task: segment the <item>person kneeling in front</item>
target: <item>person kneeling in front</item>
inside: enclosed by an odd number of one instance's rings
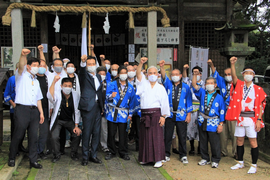
[[[53,154],[54,154],[52,161],[54,163],[61,159],[60,147],[59,136],[61,128],[64,127],[70,132],[72,137],[71,146],[71,158],[74,160],[78,160],[78,156],[77,152],[79,145],[80,141],[80,137],[81,131],[78,126],[80,118],[80,110],[79,112],[78,107],[80,96],[76,91],[72,91],[73,81],[69,78],[63,78],[61,84],[62,91],[55,91],[55,84],[60,78],[60,76],[56,75],[49,89],[47,96],[49,100],[55,107],[51,117],[50,129],[51,133]]]

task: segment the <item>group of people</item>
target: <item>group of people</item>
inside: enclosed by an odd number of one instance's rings
[[[207,61],[213,73],[203,82],[202,77],[202,68],[197,66],[192,68],[192,78],[187,77],[188,64],[184,65],[182,74],[179,69],[172,70],[169,78],[164,68],[165,60],[159,62],[160,69],[151,65],[147,70],[143,70],[143,66],[147,61],[147,57],[142,57],[139,63],[130,65],[127,61],[122,65],[113,64],[103,55],[99,55],[101,66],[98,65],[98,60],[95,54],[93,44],[91,48],[91,56],[83,55],[81,58],[80,67],[77,75],[75,64],[67,58],[61,59],[59,55],[61,49],[55,46],[53,48],[53,63],[51,68],[47,67],[42,45],[38,46],[40,58],[26,58],[31,51],[23,48],[15,74],[10,80],[13,84],[8,85],[5,94],[5,101],[10,103],[12,124],[12,137],[8,165],[15,166],[16,155],[22,146],[22,140],[27,129],[30,167],[42,168],[42,165],[38,163],[38,159],[45,159],[49,153],[53,153],[52,162],[57,162],[65,152],[66,131],[70,132],[71,148],[70,156],[74,161],[79,159],[78,152],[80,141],[82,141],[82,158],[81,165],[86,166],[90,160],[95,163],[102,163],[97,154],[99,145],[106,154],[105,160],[109,160],[116,156],[117,151],[121,159],[130,160],[128,153],[128,134],[131,129],[136,148],[139,152],[138,161],[142,164],[154,163],[154,167],[161,167],[163,163],[170,161],[172,143],[176,132],[178,139],[178,152],[180,160],[183,164],[188,164],[186,141],[189,140],[191,148],[188,154],[193,156],[195,152],[194,140],[198,141],[198,153],[202,158],[198,165],[204,165],[211,164],[211,168],[217,168],[222,156],[228,156],[227,143],[229,136],[232,140],[232,154],[237,160],[237,164],[231,167],[232,170],[243,168],[244,138],[248,136],[251,147],[252,163],[248,173],[256,173],[258,154],[257,134],[264,125],[262,120],[265,104],[266,95],[261,87],[253,84],[252,80],[255,74],[252,68],[245,68],[242,73],[244,81],[239,80],[236,75],[235,64],[238,58],[234,57],[230,59],[231,67],[224,70],[225,78],[221,77],[215,69],[212,60]],[[208,142],[210,142],[212,156],[210,157],[208,151]]]

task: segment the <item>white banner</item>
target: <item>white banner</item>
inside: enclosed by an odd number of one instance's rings
[[[179,27],[169,27],[165,28],[161,27],[157,27],[157,44],[179,44]],[[134,32],[134,43],[137,44],[147,44],[147,27],[135,27]]]
[[[189,74],[190,72],[190,76],[192,79],[192,68],[196,66],[197,66],[201,67],[203,72],[202,73],[202,80],[206,81],[205,80],[208,76],[208,63],[207,65],[209,49],[197,48],[195,48],[191,47],[190,50],[191,54],[190,61],[190,69]]]

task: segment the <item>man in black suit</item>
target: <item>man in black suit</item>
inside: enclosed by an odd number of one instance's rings
[[[103,110],[102,89],[102,82],[100,74],[96,74],[96,60],[94,57],[83,55],[81,58],[81,68],[79,73],[79,77],[81,88],[81,96],[79,104],[79,109],[81,113],[83,123],[82,138],[82,153],[83,157],[82,161],[82,165],[85,166],[88,164],[88,160],[97,163],[102,163],[97,157],[97,150],[100,140],[101,115]],[[89,156],[89,142],[91,136],[91,151]]]

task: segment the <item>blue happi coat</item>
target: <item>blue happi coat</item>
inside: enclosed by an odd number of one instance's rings
[[[119,107],[121,108],[125,108],[127,110],[118,110],[118,114],[115,122],[114,120],[113,122],[115,109],[113,106],[116,106],[118,102],[120,99],[120,93],[117,86],[117,81],[112,81],[114,82],[110,82],[107,86],[106,97],[107,102],[108,100],[108,108],[106,114],[106,119],[109,121],[116,123],[127,123],[127,119],[129,115],[132,116],[134,112],[136,104],[136,97],[135,92],[133,87],[129,82],[128,84],[128,88],[123,100]],[[113,92],[117,92],[116,96],[112,99],[110,97]]]
[[[193,109],[192,104],[192,94],[188,85],[187,84],[182,82],[182,89],[178,106],[176,117],[176,121],[185,121],[187,114],[187,113],[192,112]],[[163,82],[165,88],[167,92],[169,100],[170,110],[173,111],[173,102],[172,97],[173,83],[166,75],[165,79]],[[174,117],[173,116],[173,113],[171,112],[171,114],[170,118]],[[178,94],[175,93],[175,98],[177,98]]]
[[[219,123],[224,121],[225,119],[225,110],[226,108],[225,103],[222,96],[219,94],[218,93],[213,102],[210,110],[208,116],[211,117],[218,116],[218,118],[212,119],[207,119],[207,126],[206,130],[212,132],[216,132],[218,127]],[[196,96],[199,100],[200,102],[200,106],[199,111],[203,113],[205,113],[205,104],[204,99],[205,101],[205,96],[207,93],[207,91],[202,88],[201,88],[198,90],[196,90],[193,86],[193,90]],[[198,117],[198,123],[200,127],[204,121],[204,119],[200,114]]]
[[[111,81],[111,75],[109,71],[106,73],[106,77],[105,80],[109,82]]]
[[[227,83],[226,81],[223,77],[222,78],[216,70],[214,74],[212,74],[212,78],[213,76],[216,80],[218,88],[219,86],[221,96],[222,96],[224,100],[226,105],[228,106],[230,101],[230,96],[227,97],[225,101],[224,97],[225,98],[227,94]]]
[[[140,102],[140,97],[141,96],[137,95],[136,96],[137,88],[138,87],[134,88],[134,85],[133,87],[135,92],[136,100],[136,104],[134,109],[134,113],[132,114],[137,115],[141,117],[141,113]],[[135,78],[134,83],[136,83],[136,77],[133,78]]]
[[[9,102],[11,99],[14,103],[15,102],[15,98],[16,94],[15,89],[15,75],[12,76],[8,79],[4,93],[4,102],[10,105],[10,109],[10,113],[14,113],[14,109],[10,104]]]

